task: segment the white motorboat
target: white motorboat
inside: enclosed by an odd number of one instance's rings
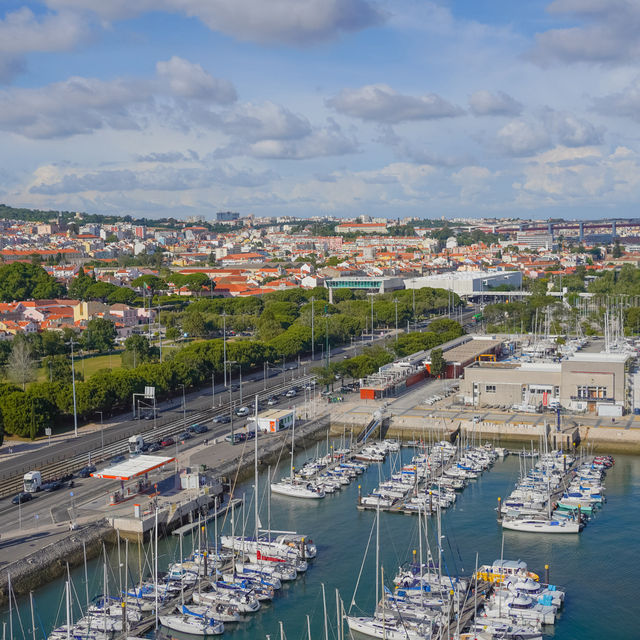
[[[271,489],[272,493],[292,497],[308,499],[320,499],[326,496],[324,488],[316,486],[311,483],[307,483],[287,480],[284,480],[278,483],[271,483]]]
[[[198,636],[221,635],[224,631],[224,624],[220,622],[201,616],[184,613],[185,608],[183,606],[183,613],[172,615],[162,615],[159,617],[161,625],[170,630]]]

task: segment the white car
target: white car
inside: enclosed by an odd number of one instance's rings
[[[285,396],[289,398],[295,397],[297,394],[295,390],[294,389],[290,389],[290,390],[286,392]]]
[[[248,416],[250,414],[250,410],[249,408],[245,406],[246,407],[240,407],[240,408],[236,410],[236,415],[240,417],[244,416]]]

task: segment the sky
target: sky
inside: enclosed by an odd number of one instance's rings
[[[0,7],[0,202],[15,206],[152,217],[203,215],[210,220],[217,211],[231,210],[258,216],[370,216],[572,218],[635,217],[640,194],[640,0],[95,0],[2,0]]]

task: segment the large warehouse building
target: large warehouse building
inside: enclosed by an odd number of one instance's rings
[[[630,369],[634,356],[628,353],[577,353],[568,359],[558,362],[523,363],[517,362],[475,362],[466,368],[460,390],[465,403],[475,406],[522,405],[535,407],[559,405],[571,410],[592,412],[601,415],[621,415],[632,408],[633,402]]]
[[[404,284],[406,289],[418,289],[426,287],[439,288],[451,291],[462,297],[469,297],[480,295],[484,291],[488,291],[501,285],[507,285],[519,289],[522,285],[522,271],[499,271],[491,272],[469,271],[456,271],[427,276],[405,279]]]

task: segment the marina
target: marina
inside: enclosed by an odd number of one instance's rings
[[[547,563],[551,568],[551,581],[564,585],[569,599],[554,627],[554,638],[574,638],[577,629],[583,629],[582,638],[596,638],[603,622],[590,609],[588,592],[581,579],[581,568],[585,562],[621,589],[628,584],[637,561],[626,548],[618,549],[625,561],[610,567],[600,548],[616,538],[614,522],[630,526],[639,519],[630,506],[640,493],[640,469],[636,458],[624,456],[618,458],[607,479],[608,508],[591,519],[589,537],[582,538],[578,549],[574,538],[546,536],[501,530],[490,513],[497,495],[505,494],[518,477],[520,462],[515,455],[495,464],[492,473],[469,485],[450,509],[442,511],[443,553],[450,574],[473,576],[476,551],[482,564],[500,557],[504,535],[504,558],[522,559],[541,576]],[[239,638],[277,637],[281,620],[288,636],[306,629],[306,615],[310,616],[313,637],[322,635],[323,623],[321,584],[329,590],[338,589],[343,602],[350,603],[359,566],[375,517],[375,512],[352,511],[357,497],[357,485],[343,485],[341,494],[329,495],[323,500],[301,500],[274,495],[270,503],[271,520],[280,530],[299,531],[312,536],[319,554],[294,583],[283,582],[272,603],[267,602],[248,619],[226,625],[224,634]],[[389,579],[386,587],[391,588],[397,571],[419,546],[418,517],[408,522],[380,512],[380,521],[383,543],[380,550],[381,565]],[[33,592],[36,610],[48,612],[48,616],[36,616],[37,639],[65,621],[56,615],[65,592],[65,580],[58,580]],[[199,545],[198,534],[194,529],[194,535],[179,536],[185,546],[181,557],[176,536],[158,542],[160,571],[166,570],[180,558],[192,555]],[[93,560],[88,567],[88,589],[90,596],[102,593],[102,565]],[[375,592],[361,587],[357,600],[363,615],[374,611]],[[378,483],[378,463],[357,478],[364,491],[370,492]],[[29,598],[18,598],[25,637],[30,637]],[[616,622],[622,638],[633,624],[622,609]],[[362,571],[362,583],[371,587],[376,583],[374,567],[366,565]],[[70,573],[78,593],[84,590],[84,569],[78,568]],[[137,545],[130,545],[129,566],[133,576],[138,574]],[[603,596],[613,611],[623,606],[611,592]],[[237,488],[249,496],[246,509],[250,511],[252,486],[247,484]],[[390,459],[380,465],[380,474],[391,475]],[[402,448],[403,462],[408,463],[414,453],[410,448]],[[308,457],[308,452],[297,453],[295,462],[301,466]],[[109,553],[111,570],[119,564],[113,548]],[[228,517],[220,532],[229,536],[231,524]],[[180,604],[180,596],[171,602],[170,613]],[[266,487],[267,474],[260,474],[260,484]],[[261,513],[266,513],[265,498],[261,498]],[[207,527],[209,538],[214,537],[211,522]],[[249,531],[253,526],[252,517],[246,516]],[[336,626],[334,614],[331,628]]]

